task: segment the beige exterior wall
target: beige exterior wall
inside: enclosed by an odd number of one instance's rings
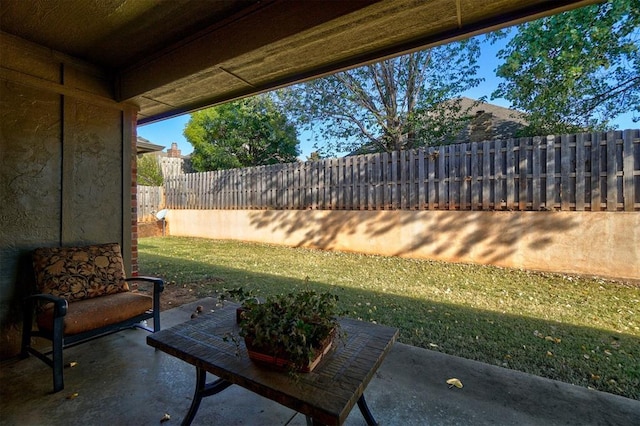
[[[135,142],[135,125],[136,109],[130,105],[118,104],[110,99],[112,90],[100,70],[63,55],[0,32],[0,198],[2,205],[0,212],[0,299],[0,359],[17,354],[22,320],[21,299],[29,292],[33,282],[30,258],[31,251],[36,247],[80,244],[98,242],[120,242],[130,269],[132,246],[132,182],[132,146]]]
[[[612,212],[485,212],[463,211],[354,211],[202,210],[170,210],[167,218],[171,235],[240,240],[366,253],[495,265],[536,270],[593,275],[640,280],[640,213]]]

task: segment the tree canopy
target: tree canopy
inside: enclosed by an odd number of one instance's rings
[[[308,130],[312,130],[316,137],[316,147],[321,155],[329,155],[340,152],[351,152],[359,150],[380,152],[414,148],[419,146],[440,144],[459,131],[468,113],[456,98],[467,89],[477,86],[481,80],[475,77],[478,68],[476,64],[480,52],[477,38],[440,46],[324,77],[280,91],[280,96],[290,113]]]
[[[137,169],[137,184],[144,186],[162,186],[164,181],[162,171],[158,159],[155,155],[145,154],[138,158],[136,167]]]
[[[511,102],[512,106],[528,114],[529,125],[524,133],[529,136],[607,129],[611,120],[621,113],[631,111],[640,112],[640,3],[636,0],[616,0],[574,10],[520,25],[510,41],[497,55],[504,62],[496,68],[496,74],[505,79],[491,97],[503,97]]]
[[[206,171],[292,162],[297,160],[299,142],[294,124],[290,122],[271,96],[267,94],[243,99],[192,113],[189,121],[185,127],[184,135],[194,148],[191,158],[194,169],[198,171]]]

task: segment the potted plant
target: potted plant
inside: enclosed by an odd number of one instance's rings
[[[339,334],[338,311],[338,297],[330,293],[319,293],[312,290],[285,294],[267,298],[263,303],[253,298],[246,298],[242,303],[240,313],[240,335],[244,338],[249,357],[253,360],[288,368],[294,371],[310,372],[331,348],[334,338]]]

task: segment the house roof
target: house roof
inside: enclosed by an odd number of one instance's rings
[[[136,104],[139,109],[138,119],[141,125],[241,97],[408,52],[596,2],[596,0],[356,0],[331,1],[254,0],[222,0],[218,1],[188,0],[159,1],[155,0],[3,0],[0,4],[0,28],[3,32],[98,66],[108,80],[112,99]]]
[[[137,154],[141,154],[161,151],[165,148],[164,146],[151,143],[150,141],[145,138],[138,136],[136,145],[137,149]]]
[[[470,117],[462,121],[463,128],[453,139],[446,143],[457,143],[478,142],[486,140],[503,140],[515,137],[517,131],[523,128],[528,124],[525,114],[519,111],[489,103],[476,100],[466,97],[461,97],[444,103],[445,107],[450,102],[455,102],[462,112],[464,110],[464,117]],[[346,156],[351,156],[378,152],[378,147],[371,143],[367,143],[357,149],[346,154]]]
[[[460,104],[462,110],[468,110],[469,115],[474,116],[469,121],[468,125],[456,141],[456,143],[471,141],[473,139],[477,141],[484,140],[502,140],[515,137],[518,130],[520,130],[528,124],[525,113],[512,109],[485,102],[479,102],[470,98],[462,97]],[[473,135],[475,128],[483,124],[489,128]]]
[[[476,100],[466,97],[462,97],[460,103],[463,110],[469,109],[470,114],[474,115],[480,112],[491,113],[496,120],[501,121],[510,121],[519,124],[524,125],[528,124],[525,114],[514,109],[504,107],[486,102],[479,102]]]

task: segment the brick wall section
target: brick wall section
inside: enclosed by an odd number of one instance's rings
[[[138,236],[137,213],[138,206],[137,201],[137,149],[136,145],[137,139],[137,132],[134,125],[134,128],[132,140],[131,159],[131,276],[138,276]]]

